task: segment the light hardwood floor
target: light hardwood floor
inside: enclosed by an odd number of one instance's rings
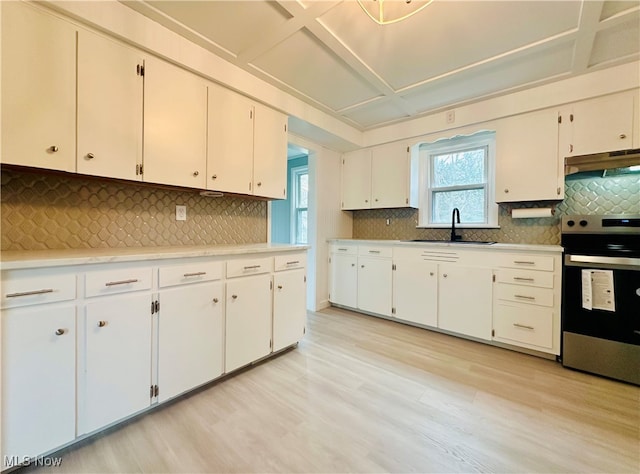
[[[40,468],[37,472],[372,472],[640,472],[640,388],[566,369],[556,362],[341,310],[332,309],[309,314],[307,335],[297,348],[121,427],[64,453],[61,468]]]

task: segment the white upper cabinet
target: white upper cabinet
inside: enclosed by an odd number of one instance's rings
[[[254,185],[253,194],[264,197],[279,199],[286,199],[287,163],[287,143],[288,139],[287,128],[287,116],[279,112],[259,104],[255,104],[254,145],[254,158],[253,177]]]
[[[507,202],[549,200],[558,200],[563,198],[564,178],[562,163],[558,156],[558,113],[556,109],[548,109],[509,118],[499,123],[496,135],[496,175],[495,198],[496,202]]]
[[[80,30],[78,40],[78,139],[77,172],[90,175],[141,181],[143,117],[143,77],[140,71],[144,63],[142,55],[138,52],[106,38],[84,30]]]
[[[76,114],[76,30],[74,26],[40,11],[22,2],[0,2],[2,10],[2,140],[1,159],[3,163],[75,172],[76,154],[75,138]]]
[[[342,209],[346,210],[357,209],[366,209],[370,208],[371,189],[371,149],[361,149],[343,154],[342,169]]]
[[[207,175],[207,189],[226,192],[248,194],[264,197],[282,199],[286,198],[287,152],[287,119],[286,115],[256,103],[245,97],[215,84],[209,84]]]
[[[206,179],[207,121],[207,84],[197,76],[170,64],[155,58],[147,58],[145,63],[144,106],[144,146],[143,179],[147,182],[205,189]]]
[[[412,184],[410,172],[410,156],[405,143],[397,142],[366,149],[362,149],[344,154],[342,170],[342,210],[382,208],[417,207],[417,194]]]
[[[568,105],[561,111],[559,128],[561,133],[560,150],[560,158],[589,154],[627,149],[633,147],[634,133],[638,133],[634,126],[634,105],[637,101],[637,92],[631,91],[597,98]]]

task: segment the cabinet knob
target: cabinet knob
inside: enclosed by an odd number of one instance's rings
[[[198,171],[194,171],[193,174],[194,177],[196,177],[200,174],[199,173]]]
[[[213,180],[217,179],[217,175],[213,174],[215,175],[212,175],[211,179],[213,179]]]
[[[233,296],[232,294],[232,299],[235,299],[233,300],[237,299],[238,296],[234,294]]]
[[[55,153],[59,151],[59,150],[58,146],[52,145],[46,150],[50,153]]]
[[[282,285],[278,285],[277,287],[278,289],[282,289],[284,287]]]
[[[505,188],[504,191],[504,193],[509,193],[509,189],[507,188]]]
[[[376,197],[375,202],[378,202],[378,198],[377,199]]]
[[[86,159],[90,160],[94,158],[95,158],[95,155],[93,153],[89,153],[86,155]]]
[[[361,268],[365,268],[365,265],[361,265]]]
[[[430,276],[434,276],[434,272],[430,272],[430,274],[429,272]]]
[[[65,332],[65,330],[60,328],[55,331],[55,334],[59,336],[64,334]]]
[[[624,134],[620,134],[619,137],[620,139],[624,139],[628,136],[627,135],[623,133]]]
[[[105,327],[107,325],[107,321],[102,320],[98,322],[98,327]]]
[[[442,277],[447,278],[448,275],[446,273],[442,275],[444,276]]]
[[[258,182],[257,185],[259,187],[263,184],[260,182]]]
[[[368,203],[369,201],[365,199],[365,203]]]
[[[352,263],[351,266],[354,267],[356,265]]]
[[[219,299],[218,301],[218,298],[213,298],[213,302],[215,303],[218,303]]]

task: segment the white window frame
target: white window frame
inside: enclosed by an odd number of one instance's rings
[[[298,178],[300,175],[309,174],[309,170],[308,165],[305,165],[291,168],[291,184],[290,189],[292,190],[291,203],[291,216],[290,220],[291,224],[290,233],[291,236],[290,241],[294,244],[307,244],[309,239],[308,230],[308,202],[309,196],[307,196],[307,207],[298,207],[298,198],[299,192]],[[298,242],[297,239],[298,213],[299,210],[307,210],[307,242]]]
[[[441,140],[431,143],[422,143],[419,147],[420,180],[419,213],[418,228],[450,228],[452,223],[434,223],[432,216],[432,197],[434,190],[444,188],[431,188],[431,178],[433,171],[433,156],[438,155],[485,147],[486,155],[484,184],[485,196],[485,211],[486,221],[481,223],[473,223],[465,222],[465,216],[461,214],[461,224],[456,224],[456,228],[499,228],[498,221],[499,206],[495,202],[495,132],[483,132],[468,136],[460,136]],[[458,189],[467,189],[464,185]],[[470,190],[476,186],[469,186]],[[451,190],[458,188],[454,186]]]

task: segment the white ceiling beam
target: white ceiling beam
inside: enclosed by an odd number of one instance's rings
[[[583,0],[581,8],[578,30],[576,38],[572,63],[572,72],[579,73],[586,71],[588,67],[593,47],[598,24],[600,20],[604,0],[595,0],[587,1]]]

